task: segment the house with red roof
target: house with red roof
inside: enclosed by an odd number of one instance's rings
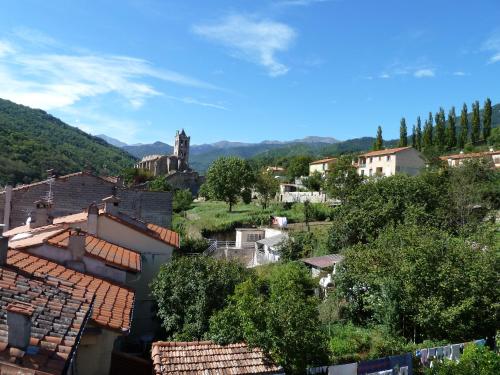
[[[412,176],[419,174],[421,170],[425,167],[425,158],[421,153],[412,147],[410,146],[373,151],[358,156],[357,169],[359,175],[367,177],[378,176],[378,177],[389,176],[405,173]]]

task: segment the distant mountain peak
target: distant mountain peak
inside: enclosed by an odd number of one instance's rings
[[[127,144],[115,138],[110,137],[103,134],[100,134],[95,136],[104,140],[109,144],[118,147],[122,147],[127,146]]]

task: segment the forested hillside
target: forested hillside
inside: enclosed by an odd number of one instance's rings
[[[9,184],[27,183],[43,179],[46,175],[46,170],[53,169],[62,174],[75,172],[89,167],[99,173],[117,173],[133,164],[134,158],[126,152],[80,130],[67,124],[43,111],[16,104],[6,100],[0,99],[0,185]]]

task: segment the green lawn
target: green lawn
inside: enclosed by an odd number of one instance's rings
[[[202,235],[207,236],[212,233],[230,230],[243,225],[268,225],[270,215],[277,216],[286,216],[290,223],[302,222],[304,219],[302,204],[294,204],[288,209],[282,204],[272,204],[265,210],[260,206],[254,203],[248,204],[239,203],[234,206],[232,212],[228,212],[228,205],[223,202],[215,201],[193,203],[192,209],[186,211],[185,215],[174,215],[174,229],[186,234],[190,237],[196,238]]]

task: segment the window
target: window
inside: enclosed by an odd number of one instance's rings
[[[387,155],[386,160],[389,161],[390,161],[390,155]]]
[[[372,163],[373,159],[371,156],[369,159],[369,163]]]
[[[261,239],[262,239],[262,235],[260,234],[255,233],[251,233],[247,235],[247,242],[255,242]]]
[[[365,173],[364,169],[361,169],[361,175],[363,178],[364,175],[364,171]]]
[[[369,176],[372,176],[372,169],[369,169]]]

